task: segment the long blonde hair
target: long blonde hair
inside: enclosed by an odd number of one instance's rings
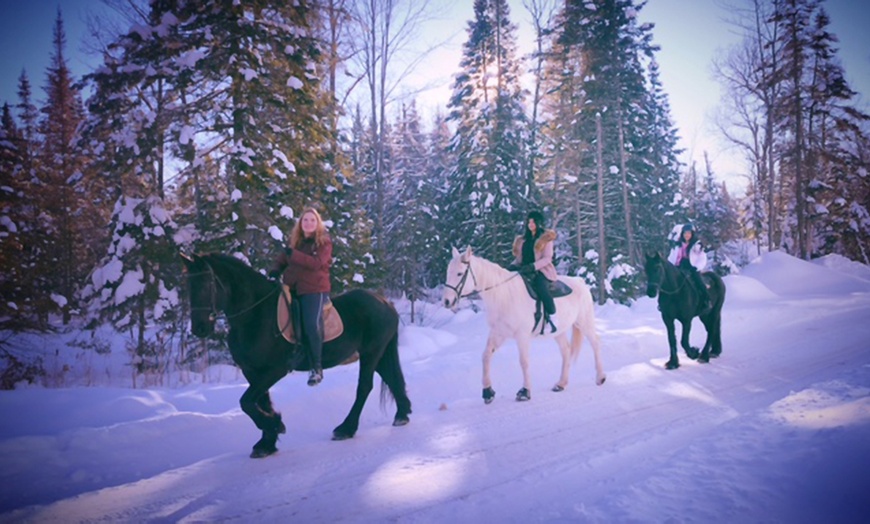
[[[317,225],[314,234],[315,246],[321,246],[328,235],[323,221],[318,211],[312,207],[306,207],[300,215],[290,233],[290,246],[295,249],[300,246],[305,237],[301,224],[305,214],[312,213],[316,219]]]

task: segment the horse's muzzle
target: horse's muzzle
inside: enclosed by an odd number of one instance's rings
[[[459,297],[455,296],[449,297],[445,296],[443,299],[443,304],[446,309],[454,309],[458,305],[459,301]]]
[[[654,286],[649,286],[647,287],[647,291],[646,293],[649,298],[655,298],[658,292],[657,288]]]

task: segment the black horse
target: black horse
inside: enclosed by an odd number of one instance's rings
[[[670,349],[670,358],[666,364],[666,369],[675,369],[679,367],[675,330],[675,320],[679,320],[682,325],[681,345],[690,359],[697,359],[701,362],[709,362],[709,358],[717,358],[722,352],[721,331],[721,312],[725,297],[725,285],[721,278],[713,272],[702,273],[702,279],[707,282],[711,307],[706,311],[700,311],[700,298],[692,283],[690,276],[680,269],[667,262],[659,253],[652,256],[646,255],[645,271],[647,276],[647,294],[651,299],[658,295],[658,306],[667,329]],[[696,315],[700,318],[707,331],[707,338],[703,349],[699,355],[699,350],[690,346],[689,338],[692,320]]]
[[[219,254],[183,256],[187,271],[190,299],[192,333],[201,338],[213,333],[216,316],[223,311],[229,325],[228,346],[233,359],[250,384],[240,399],[241,408],[262,432],[262,437],[253,447],[251,458],[267,457],[276,452],[278,435],[287,431],[280,414],[273,409],[269,389],[292,370],[308,370],[308,364],[303,351],[297,345],[288,343],[279,332],[276,316],[280,287],[236,258]],[[398,352],[398,315],[394,307],[382,297],[363,290],[355,290],[333,297],[332,303],[343,319],[344,332],[337,338],[323,345],[323,368],[329,368],[341,364],[358,355],[360,369],[355,401],[345,420],[333,430],[333,440],[351,439],[358,429],[360,414],[372,389],[375,371],[382,377],[381,402],[386,400],[386,384],[397,406],[393,426],[408,424],[411,409]]]

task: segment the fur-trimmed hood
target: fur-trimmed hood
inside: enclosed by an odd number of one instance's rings
[[[534,251],[537,253],[541,253],[547,243],[552,242],[558,237],[554,230],[547,229],[539,236],[535,242]],[[512,254],[517,258],[521,258],[521,250],[524,239],[524,235],[519,235],[514,240],[512,248]]]

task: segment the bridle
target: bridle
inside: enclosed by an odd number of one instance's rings
[[[488,291],[509,281],[519,275],[519,273],[514,273],[509,277],[501,282],[492,285],[480,290],[476,289],[478,285],[471,264],[471,260],[461,260],[459,261],[467,266],[465,271],[455,287],[445,283],[445,287],[454,291],[457,297],[457,301],[470,296],[475,292],[482,293]],[[462,295],[462,291],[467,281],[469,275],[470,275],[474,284],[475,290],[466,295]]]
[[[209,322],[215,322],[221,310],[218,306],[217,289],[219,285],[224,297],[228,296],[227,288],[223,283],[210,264],[205,262],[207,270],[188,274],[188,276],[197,276],[206,274],[210,274],[210,306],[190,307],[191,311],[201,310],[205,310],[209,311]],[[273,291],[265,295],[260,299],[243,309],[232,314],[225,313],[225,318],[229,319],[237,317],[251,310],[266,300],[281,288],[276,286]]]
[[[659,260],[656,262],[659,266],[658,271],[661,278],[654,284],[650,281],[647,287],[653,286],[659,293],[667,295],[674,295],[681,291],[687,281],[687,278],[677,279],[678,283],[675,290],[665,290],[662,286],[665,279],[666,270],[664,269],[665,260]]]
[[[454,291],[457,297],[457,301],[471,295],[471,294],[463,296],[462,291],[467,281],[469,274],[471,275],[475,288],[477,287],[477,283],[476,278],[471,267],[470,260],[459,260],[467,266],[465,271],[455,287],[445,283],[445,287]]]
[[[206,306],[190,307],[191,311],[204,310],[209,311],[209,322],[214,323],[219,313],[219,309],[217,305],[217,285],[219,285],[225,296],[226,294],[226,288],[220,279],[216,274],[210,264],[206,262],[205,264],[207,271],[194,272],[188,273],[188,278],[208,274],[210,275],[209,285],[210,289],[210,305]]]

